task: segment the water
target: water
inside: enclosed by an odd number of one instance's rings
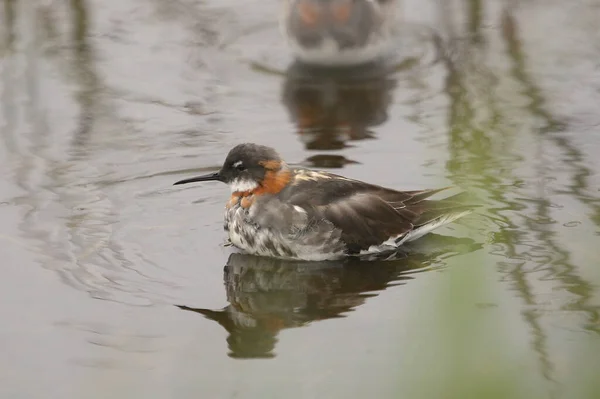
[[[600,3],[595,0],[530,2],[404,0],[400,64],[393,75],[372,71],[362,77],[308,75],[293,68],[276,26],[277,1],[105,1],[37,2],[4,0],[0,9],[0,172],[0,255],[4,260],[0,288],[0,394],[1,398],[208,397],[417,397],[430,388],[446,392],[454,375],[468,375],[471,383],[505,368],[518,375],[508,381],[530,397],[584,397],[585,386],[576,379],[598,368],[600,296],[597,247],[600,243],[600,114],[596,108],[600,100]],[[290,161],[397,188],[416,189],[458,184],[484,202],[483,210],[428,237],[398,261],[369,264],[300,264],[248,257],[223,247],[222,208],[229,190],[218,183],[173,187],[176,180],[218,168],[229,148],[242,141],[269,143]],[[468,278],[456,285],[451,269]]]

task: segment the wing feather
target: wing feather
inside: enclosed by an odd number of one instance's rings
[[[355,253],[383,243],[393,237],[401,238],[416,228],[434,222],[442,217],[470,209],[459,201],[461,194],[441,200],[428,200],[428,198],[451,187],[428,190],[398,191],[325,172],[319,172],[311,176],[305,173],[303,178],[296,179],[279,194],[282,201],[305,208],[309,213],[311,220],[326,220],[341,231],[341,237],[350,253]]]
[[[370,193],[359,193],[339,201],[321,207],[320,211],[324,218],[329,221],[342,232],[341,236],[350,252],[357,252],[363,249],[367,249],[371,246],[383,243],[391,237],[400,236],[412,230],[416,219],[418,215],[406,210],[397,210],[377,195]]]

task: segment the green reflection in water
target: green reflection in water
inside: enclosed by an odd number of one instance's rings
[[[585,156],[563,133],[567,126],[548,112],[544,95],[529,71],[513,3],[506,3],[500,15],[501,37],[506,52],[503,61],[510,66],[504,75],[496,65],[490,65],[490,56],[495,50],[483,29],[486,11],[493,13],[491,3],[478,0],[463,1],[466,16],[464,39],[452,20],[456,15],[447,3],[441,4],[443,25],[453,39],[446,43],[443,60],[447,76],[444,90],[450,101],[448,110],[449,160],[446,166],[449,178],[459,185],[468,187],[486,201],[492,239],[488,255],[473,260],[470,275],[461,274],[452,282],[454,289],[439,289],[448,305],[439,309],[454,318],[440,319],[452,324],[458,314],[466,312],[470,320],[444,341],[448,347],[457,346],[452,350],[447,349],[458,362],[445,364],[455,378],[445,386],[447,397],[527,397],[534,376],[525,377],[509,370],[507,355],[501,355],[485,376],[478,370],[470,369],[469,356],[482,349],[481,357],[497,351],[464,341],[465,336],[477,340],[483,332],[477,322],[477,314],[466,310],[456,293],[480,289],[483,279],[479,266],[492,266],[523,301],[521,314],[529,329],[532,349],[536,355],[539,373],[550,384],[532,388],[538,393],[545,391],[549,397],[559,397],[563,388],[556,367],[560,346],[551,348],[547,321],[544,317],[549,304],[542,291],[549,283],[554,293],[554,313],[566,311],[580,318],[580,323],[571,327],[591,333],[597,338],[600,331],[598,306],[593,303],[593,294],[599,288],[582,276],[580,269],[589,265],[574,265],[574,255],[557,234],[561,227],[553,219],[553,194],[559,192],[578,200],[583,208],[591,211],[593,223],[598,227],[598,198],[591,196],[588,178],[593,172],[586,164]],[[509,81],[516,87],[508,99],[502,96],[500,88]],[[554,179],[552,172],[558,166],[562,173],[568,171],[567,183]],[[521,135],[527,135],[533,144],[531,148],[521,148]],[[544,153],[550,145],[559,150],[559,157]],[[589,359],[580,359],[581,368],[594,367]],[[495,336],[491,339],[503,345],[502,336]],[[553,190],[549,183],[556,186],[565,185],[561,190]],[[527,104],[520,110],[514,100]],[[593,237],[586,243],[592,251]],[[504,350],[509,354],[511,346],[506,344]],[[441,391],[444,382],[435,384]],[[498,326],[497,335],[505,326]]]

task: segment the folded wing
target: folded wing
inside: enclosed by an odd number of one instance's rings
[[[406,192],[397,192],[385,190],[377,192],[366,192],[355,194],[322,207],[321,211],[324,217],[336,227],[342,231],[342,239],[346,242],[349,252],[356,253],[381,244],[393,237],[397,242],[418,232],[424,233],[454,220],[470,211],[472,207],[463,204],[460,199],[461,194],[439,201],[425,200],[441,190],[433,190]]]

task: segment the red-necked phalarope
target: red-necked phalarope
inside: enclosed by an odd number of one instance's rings
[[[233,192],[225,210],[224,227],[233,245],[251,254],[287,259],[310,260],[314,261],[335,259],[350,255],[376,254],[386,251],[392,251],[405,243],[416,239],[441,226],[449,223],[470,212],[473,207],[457,201],[460,194],[441,200],[425,200],[444,189],[409,191],[399,191],[329,173],[301,168],[293,169],[288,166],[273,148],[246,142],[231,149],[222,167],[218,172],[179,181],[174,184],[208,181],[220,181],[228,184]]]

